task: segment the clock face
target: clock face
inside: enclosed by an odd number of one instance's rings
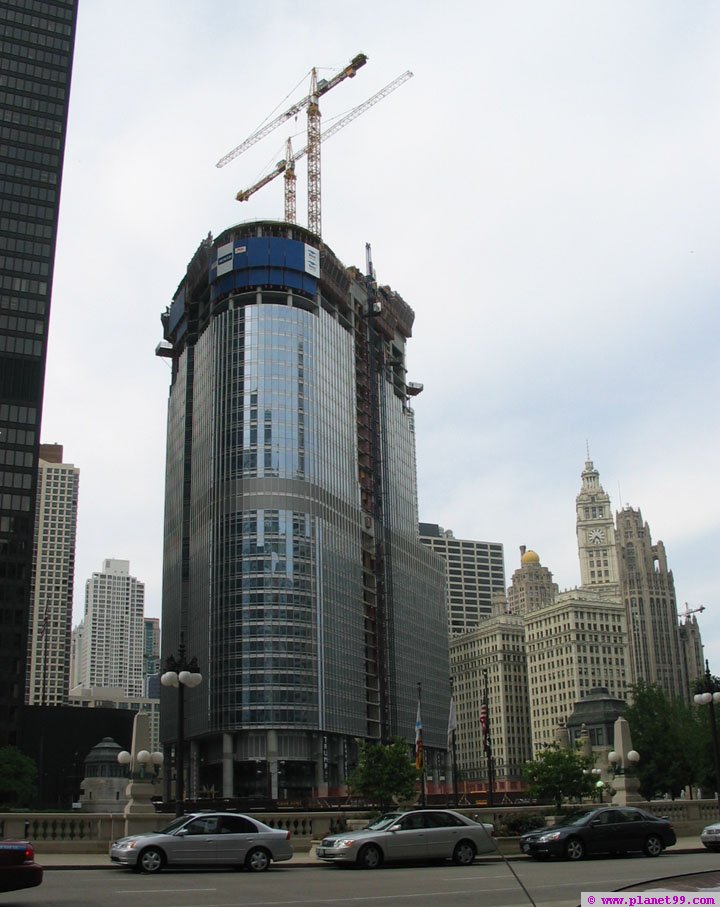
[[[604,529],[600,528],[593,528],[588,531],[588,542],[595,544],[602,544],[605,539],[605,533]]]

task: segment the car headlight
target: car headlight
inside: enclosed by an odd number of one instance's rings
[[[537,840],[540,843],[546,843],[557,840],[561,838],[561,832],[554,832],[541,835]]]
[[[137,841],[131,841],[127,842],[119,842],[114,845],[115,846],[122,849],[134,849],[137,845]]]
[[[337,848],[349,848],[355,845],[356,842],[352,839],[342,839],[336,841],[334,846]]]

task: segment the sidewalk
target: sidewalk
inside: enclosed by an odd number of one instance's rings
[[[46,871],[70,869],[119,869],[124,868],[111,862],[107,854],[44,854],[36,848],[36,860]],[[665,853],[700,853],[705,851],[698,835],[678,838],[677,844],[668,849]],[[328,865],[317,859],[313,848],[308,852],[296,852],[291,860],[276,865],[280,866],[289,866],[300,867]],[[491,861],[498,861],[502,859],[499,853],[477,857],[478,862]],[[504,855],[510,860],[529,860],[519,852]]]

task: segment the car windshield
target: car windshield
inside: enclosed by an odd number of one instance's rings
[[[392,813],[390,814],[386,814],[375,820],[367,826],[367,829],[375,831],[385,829],[389,827],[399,820],[403,814],[401,813]]]
[[[176,830],[182,826],[189,820],[190,816],[183,816],[178,818],[177,818],[167,826],[160,831],[155,833],[164,834],[173,834]]]

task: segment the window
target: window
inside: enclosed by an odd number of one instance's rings
[[[222,817],[220,832],[223,834],[252,834],[257,833],[257,828],[253,822],[243,816],[227,815]]]
[[[215,834],[218,830],[219,819],[216,815],[198,818],[193,820],[184,827],[188,834],[193,835]]]

